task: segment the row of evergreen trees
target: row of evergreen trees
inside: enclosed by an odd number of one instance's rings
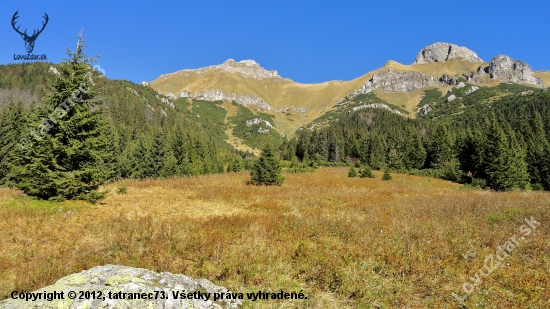
[[[547,129],[540,111],[545,112],[550,104],[550,95],[546,92],[542,92],[542,105],[534,105],[537,109],[525,110],[516,106],[512,109],[502,110],[496,109],[479,117],[478,113],[464,121],[464,116],[460,122],[427,121],[407,119],[386,111],[367,109],[350,114],[347,118],[319,130],[302,129],[296,137],[283,143],[281,147],[282,156],[288,160],[294,156],[306,161],[314,157],[326,162],[346,162],[359,160],[375,169],[388,168],[392,170],[438,176],[449,180],[465,182],[501,191],[516,189],[525,189],[550,190],[550,146]]]

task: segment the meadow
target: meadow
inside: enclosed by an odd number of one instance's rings
[[[518,235],[525,218],[532,218],[541,223],[489,274],[478,278],[475,288],[464,301],[465,308],[550,308],[550,302],[550,192],[510,192],[500,193],[466,188],[458,184],[428,177],[394,174],[391,181],[382,181],[380,172],[375,172],[376,178],[347,178],[347,167],[324,167],[312,173],[285,174],[286,180],[282,187],[258,187],[245,184],[251,178],[246,172],[172,179],[136,181],[127,180],[106,185],[111,194],[97,204],[76,201],[52,202],[34,200],[15,190],[0,188],[0,299],[6,299],[12,290],[34,290],[53,283],[62,277],[99,265],[117,264],[183,274],[196,278],[205,278],[237,292],[274,291],[304,291],[307,300],[265,301],[246,301],[244,308],[462,308],[452,293],[465,296],[464,283],[472,281],[487,262],[487,257],[514,235]],[[118,195],[117,190],[125,187],[128,193]]]

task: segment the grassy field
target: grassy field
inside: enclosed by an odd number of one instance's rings
[[[106,186],[113,192],[97,205],[75,202],[54,203],[32,200],[13,190],[0,189],[0,299],[6,298],[12,290],[34,290],[53,283],[61,277],[98,265],[118,264],[205,278],[238,292],[273,291],[304,291],[308,300],[247,302],[245,307],[270,308],[461,308],[453,293],[460,297],[467,295],[462,286],[476,278],[475,290],[463,301],[467,308],[550,308],[550,241],[548,237],[550,218],[550,194],[541,192],[520,192],[498,193],[463,188],[457,184],[431,178],[394,174],[392,181],[382,181],[378,171],[375,179],[347,178],[347,168],[321,168],[310,174],[287,174],[283,187],[257,187],[246,185],[249,174],[239,173],[166,180],[127,181]],[[502,261],[500,266],[486,276],[475,277],[500,246],[519,232],[525,218],[532,217],[541,224]],[[127,186],[129,192],[123,196],[114,192],[120,186]]]

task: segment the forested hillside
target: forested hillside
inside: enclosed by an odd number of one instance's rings
[[[86,71],[91,72],[96,96],[89,112],[96,113],[99,118],[101,134],[106,139],[105,156],[105,179],[187,176],[223,172],[226,165],[243,165],[242,158],[248,154],[237,152],[223,140],[223,130],[206,120],[198,122],[188,114],[171,105],[167,99],[149,87],[121,80],[110,80],[104,77],[87,65]],[[72,198],[77,196],[62,194],[51,186],[58,187],[62,173],[70,172],[75,163],[62,163],[64,156],[70,156],[67,149],[87,147],[86,143],[80,145],[74,140],[63,138],[63,124],[70,119],[55,119],[61,101],[46,103],[47,97],[59,90],[60,81],[55,82],[62,67],[47,63],[0,65],[0,184],[24,188],[45,186],[33,195],[45,198],[55,198],[61,195]],[[85,119],[78,126],[90,128]],[[37,136],[37,132],[45,132],[44,136]],[[44,130],[44,124],[49,126]]]
[[[446,112],[443,107],[438,117],[421,119],[408,119],[386,110],[366,108],[341,116],[329,125],[319,129],[302,129],[297,133],[297,137],[282,145],[282,153],[294,153],[300,160],[317,160],[329,162],[359,161],[376,169],[387,167],[393,170],[434,176],[498,190],[525,189],[550,190],[550,91],[534,90],[527,93],[518,91],[491,96],[490,104],[480,100],[470,100],[466,107],[458,105],[461,109],[458,115],[453,107]],[[508,85],[501,88],[512,88]],[[524,90],[521,85],[517,89]]]

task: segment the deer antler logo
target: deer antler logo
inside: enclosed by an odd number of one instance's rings
[[[27,51],[29,54],[33,52],[35,41],[40,33],[43,31],[47,24],[49,20],[49,16],[45,13],[45,16],[43,16],[45,20],[43,23],[42,29],[38,30],[34,30],[32,35],[30,37],[27,33],[27,29],[23,32],[19,31],[19,27],[18,25],[16,29],[16,19],[19,18],[18,14],[18,10],[13,15],[11,23],[13,28],[17,33],[21,35],[22,38],[25,42],[25,47]]]

